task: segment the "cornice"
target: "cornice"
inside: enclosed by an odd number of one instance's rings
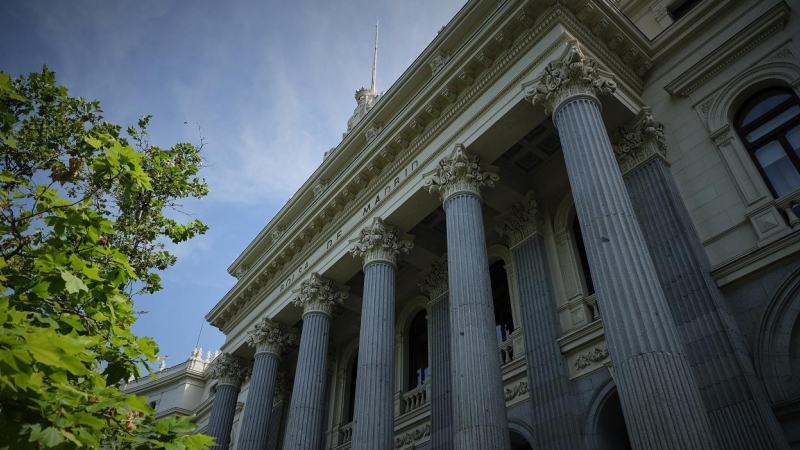
[[[577,38],[622,81],[620,89],[636,100],[643,84],[633,70],[603,44],[595,45],[593,33],[568,8],[558,4],[537,17],[529,8],[508,2],[502,5],[461,48],[452,52],[450,60],[432,77],[426,61],[424,65],[430,79],[404,104],[395,115],[387,118],[381,116],[398,95],[393,89],[405,89],[405,73],[373,108],[368,117],[361,121],[322,166],[338,161],[345,168],[335,178],[317,170],[295,196],[313,195],[312,188],[321,177],[329,180],[327,189],[315,201],[289,221],[287,211],[298,207],[293,198],[258,236],[261,240],[284,223],[303,224],[303,227],[291,227],[255,262],[253,266],[206,316],[207,321],[226,332],[229,320],[253,310],[253,299],[262,297],[276,286],[277,280],[291,271],[288,267],[303,261],[330,237],[326,230],[336,230],[370,198],[384,186],[386,181],[406,165],[478,98],[551,30],[560,24]],[[501,91],[503,95],[512,89],[518,89],[522,78],[526,76],[569,37],[562,35]],[[382,132],[362,150],[353,146],[354,135],[363,137],[363,128],[377,120],[384,122]],[[422,60],[437,51],[438,37],[407,71],[422,70]],[[438,117],[431,116],[425,111],[433,95],[441,109]],[[507,49],[495,36],[501,34],[514,42]],[[497,101],[492,100],[479,110],[478,116]],[[464,130],[474,122],[474,117],[459,129]],[[457,91],[452,96],[444,92],[445,87]],[[240,257],[232,268],[248,260]],[[608,6],[599,6],[592,11],[605,11]],[[252,243],[244,253],[255,251]],[[354,156],[346,165],[341,159]],[[490,56],[490,66],[481,60]],[[451,138],[442,147],[454,145]],[[404,180],[395,188],[400,188],[410,180]]]
[[[701,60],[665,86],[665,90],[672,95],[687,96],[715,74],[731,64],[757,44],[783,28],[789,18],[790,8],[784,3],[780,3],[754,21],[743,30],[707,55]]]

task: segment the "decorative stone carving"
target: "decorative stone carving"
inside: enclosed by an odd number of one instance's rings
[[[241,265],[235,270],[234,275],[237,279],[241,279],[249,270],[249,266],[247,265]]]
[[[383,129],[383,122],[376,122],[371,125],[364,133],[365,139],[366,137],[367,142],[370,142],[376,138],[380,133]]]
[[[464,71],[459,74],[459,78],[467,85],[469,86],[473,84],[475,80],[474,76],[471,75],[465,71]]]
[[[283,227],[277,227],[272,231],[271,235],[273,243],[275,242],[284,234],[285,230]]]
[[[493,62],[493,59],[489,57],[486,53],[482,52],[479,52],[476,58],[478,62],[488,68],[492,66]]]
[[[450,59],[449,53],[439,52],[429,63],[430,68],[433,75],[439,72]]]
[[[547,114],[555,112],[567,99],[579,95],[587,95],[593,97],[612,94],[616,89],[616,83],[610,79],[601,75],[597,69],[595,60],[584,55],[578,45],[573,39],[570,43],[570,50],[564,59],[550,62],[545,68],[544,72],[536,83],[525,87],[525,97],[535,105],[540,104],[544,107]]]
[[[615,138],[612,147],[623,174],[628,172],[654,157],[666,158],[666,142],[664,134],[664,125],[654,120],[650,108],[644,108],[640,117],[633,125],[619,127],[615,134]]]
[[[335,306],[342,303],[348,296],[348,288],[346,287],[339,289],[337,283],[316,273],[312,273],[309,278],[301,283],[301,287],[295,291],[298,295],[292,300],[295,305],[304,309],[304,315],[313,312],[318,312],[331,317]]]
[[[427,424],[422,427],[408,432],[401,436],[395,438],[394,448],[399,449],[405,447],[403,446],[412,445],[416,441],[423,439],[425,437],[430,435],[430,424]]]
[[[219,384],[227,384],[239,387],[250,374],[251,367],[244,359],[231,355],[227,353],[223,353],[212,361],[207,370],[212,379],[217,379]]]
[[[507,239],[510,247],[514,247],[523,242],[529,237],[538,233],[542,222],[537,201],[534,192],[530,191],[526,195],[522,202],[513,204],[510,209],[502,214],[495,217],[495,229],[499,234]]]
[[[324,179],[322,179],[314,185],[313,189],[314,197],[316,198],[326,190],[328,186],[328,181]]]
[[[289,375],[286,371],[279,371],[276,378],[274,392],[273,401],[273,405],[275,405],[289,400],[291,391]]]
[[[508,36],[504,33],[499,33],[495,38],[496,41],[505,48],[507,49],[511,48],[513,44],[513,40]]]
[[[425,125],[424,124],[421,120],[417,119],[413,119],[410,123],[409,125],[413,130],[419,134],[423,133],[425,129]]]
[[[283,354],[290,345],[293,345],[297,337],[296,331],[278,322],[276,322],[264,317],[249,331],[246,341],[247,345],[256,349],[256,353],[269,353],[279,357]]]
[[[403,136],[397,136],[394,141],[400,148],[404,149],[408,148],[409,144],[409,140]]]
[[[441,111],[435,104],[431,103],[426,107],[425,111],[432,116],[436,118],[440,116],[441,112]]]
[[[585,354],[578,357],[574,363],[574,366],[577,372],[588,367],[594,363],[598,363],[602,361],[608,357],[609,353],[607,348],[595,348],[595,349]]]
[[[517,15],[517,20],[524,26],[528,28],[532,27],[534,24],[534,20],[530,15],[523,11]]]
[[[604,18],[599,21],[592,27],[592,32],[599,37],[608,26],[610,22],[605,18]]]
[[[386,161],[390,162],[394,161],[394,160],[396,156],[395,154],[390,148],[386,147],[381,151],[380,156],[386,160]]]
[[[506,401],[510,400],[520,395],[525,395],[528,391],[528,386],[526,381],[520,381],[517,385],[512,388],[504,388],[504,396]]]
[[[612,50],[616,49],[622,42],[623,40],[623,36],[619,34],[615,34],[612,38],[607,44],[608,48]]]
[[[448,277],[447,254],[444,254],[439,260],[435,262],[426,270],[421,272],[418,284],[421,290],[428,295],[430,300],[436,300],[448,291]]]
[[[484,186],[492,188],[499,179],[495,167],[482,165],[480,156],[474,155],[469,155],[461,144],[457,144],[454,151],[451,155],[440,160],[438,169],[425,175],[425,188],[432,194],[438,193],[444,202],[455,193],[467,191],[480,196],[480,188]]]
[[[455,92],[450,88],[446,87],[441,91],[441,95],[450,102],[454,102],[456,100],[457,96]]]
[[[349,241],[351,245],[350,250],[351,254],[357,258],[363,258],[365,266],[371,262],[378,261],[385,261],[396,266],[397,255],[401,253],[407,253],[413,246],[413,236],[402,233],[394,226],[388,225],[378,217],[374,217],[371,225],[362,229],[358,238]]]

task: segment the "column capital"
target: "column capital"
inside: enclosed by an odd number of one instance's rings
[[[287,348],[294,343],[297,338],[297,331],[282,324],[263,317],[248,333],[246,343],[251,347],[256,348],[256,354],[261,353],[270,353],[280,358]]]
[[[220,385],[227,384],[239,387],[250,374],[252,368],[250,364],[242,358],[234,356],[228,353],[223,353],[214,359],[208,367],[208,372],[213,379],[217,379]]]
[[[499,234],[507,239],[510,248],[515,247],[524,242],[531,237],[541,233],[541,226],[543,222],[540,215],[538,203],[535,197],[535,192],[529,191],[525,196],[521,202],[512,204],[510,209],[494,218],[495,224],[495,229]]]
[[[301,287],[294,292],[298,294],[292,301],[295,305],[304,309],[303,315],[315,312],[321,313],[332,318],[333,309],[337,304],[341,304],[349,295],[347,286],[339,290],[337,282],[321,276],[317,273],[312,273],[309,278],[301,283]]]
[[[645,107],[631,124],[620,126],[615,132],[612,146],[623,176],[655,157],[666,158],[666,142],[664,132],[664,125],[655,121],[649,107]]]
[[[369,263],[377,261],[384,261],[396,266],[397,256],[401,253],[407,253],[413,246],[413,236],[400,232],[397,227],[386,224],[383,220],[378,217],[374,217],[371,225],[362,229],[358,238],[349,241],[351,245],[350,252],[354,257],[363,259],[363,265],[366,267]]]
[[[436,301],[448,292],[448,277],[447,254],[445,253],[440,259],[435,262],[427,269],[421,272],[418,284],[421,290],[428,295],[431,302]]]
[[[439,194],[443,204],[455,194],[463,192],[471,193],[480,198],[480,187],[493,187],[499,179],[496,167],[482,164],[481,156],[470,155],[462,144],[457,144],[451,155],[440,160],[438,168],[434,171],[425,174],[425,187],[431,194]]]
[[[602,75],[596,66],[596,61],[592,58],[585,56],[576,40],[570,40],[568,52],[564,56],[548,63],[538,80],[524,87],[525,91],[525,97],[535,105],[543,105],[546,114],[555,113],[568,99],[579,96],[590,97],[596,100],[598,96],[613,94],[616,89],[616,83],[608,77]]]

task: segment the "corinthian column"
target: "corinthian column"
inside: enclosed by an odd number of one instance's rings
[[[281,356],[287,346],[293,343],[296,338],[296,333],[279,323],[264,318],[248,333],[247,344],[256,349],[255,358],[246,405],[243,414],[238,445],[239,450],[263,450],[267,443],[270,419],[272,411],[276,377]]]
[[[499,177],[492,168],[482,166],[479,156],[468,155],[463,146],[457,145],[451,156],[441,160],[437,171],[427,175],[426,187],[429,191],[440,195],[446,212],[450,321],[451,333],[453,422],[454,444],[455,449],[508,449],[510,445],[502,376],[495,326],[495,322],[482,213],[480,189],[485,186],[492,187]]]
[[[538,83],[525,89],[530,101],[552,112],[560,137],[570,183],[604,322],[606,336],[614,367],[614,375],[632,445],[640,449],[674,449],[679,448],[708,449],[716,447],[701,400],[649,252],[638,224],[601,117],[598,95],[614,93],[615,83],[599,73],[595,61],[583,55],[573,41],[566,57],[549,63]]]
[[[313,272],[310,278],[302,283],[293,301],[295,305],[303,308],[303,325],[294,384],[294,393],[291,403],[284,449],[304,449],[315,450],[323,447],[322,435],[325,407],[326,369],[329,339],[330,323],[334,306],[340,304],[348,295],[346,290],[339,290],[336,283]]]
[[[581,418],[575,414],[578,409],[563,357],[557,340],[560,336],[559,323],[543,238],[540,232],[541,221],[538,205],[533,192],[529,192],[521,203],[514,204],[509,211],[495,218],[496,229],[500,235],[506,237],[514,259],[519,296],[526,355],[528,382],[532,414],[532,425],[536,431],[536,448],[559,449],[583,449]]]
[[[431,449],[449,450],[453,448],[453,432],[452,427],[453,415],[451,391],[450,327],[448,303],[447,266],[447,258],[445,254],[440,260],[431,265],[429,269],[420,274],[419,286],[429,297],[429,336],[431,376],[431,405],[430,409],[431,425]]]
[[[232,427],[241,385],[250,372],[250,365],[244,360],[226,353],[214,359],[207,369],[211,377],[218,380],[215,396],[211,411],[206,434],[216,439],[212,450],[227,450],[230,442]]]
[[[686,352],[720,448],[731,449],[771,448],[788,450],[788,442],[759,384],[736,322],[730,314],[723,296],[710,274],[710,265],[665,159],[667,148],[662,124],[655,121],[649,109],[645,108],[633,124],[619,128],[613,145],[631,200],[658,274],[673,318],[679,330],[684,347],[694,349]]]
[[[363,258],[364,288],[361,319],[352,443],[352,450],[392,449],[394,434],[394,363],[395,283],[397,257],[402,252],[408,252],[413,245],[411,241],[412,237],[399,232],[396,227],[385,224],[381,219],[376,217],[371,226],[363,229],[357,239],[351,240],[351,252],[355,258]]]

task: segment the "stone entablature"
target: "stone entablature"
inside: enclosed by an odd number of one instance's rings
[[[487,89],[558,23],[575,36],[591,40],[595,37],[567,7],[558,4],[538,14],[528,7],[503,5],[518,10],[489,28],[497,30],[491,35],[473,37],[471,46],[455,54],[436,76],[446,77],[436,92],[415,96],[416,104],[403,110],[404,117],[395,117],[389,109],[397,106],[396,97],[406,94],[402,89],[387,94],[371,113],[372,120],[363,120],[299,191],[234,263],[229,270],[242,274],[239,266],[248,265],[250,269],[206,317],[211,324],[225,330],[228,321],[245,309],[252,309],[252,299],[274,291],[277,285],[303,272],[322,245],[327,251],[334,242],[350,233],[343,225],[360,210],[372,207],[408,183],[410,179],[398,177],[421,164],[414,160],[416,153],[423,149],[448,126]],[[631,68],[611,54],[607,46],[587,44],[624,83],[619,87],[633,101],[643,84]],[[363,152],[357,148],[365,143],[355,143],[351,135],[362,135],[368,124],[385,122],[380,135],[367,144],[373,151]],[[421,99],[435,97],[441,113],[435,118],[424,111],[429,104]],[[311,189],[319,178],[331,179],[328,188],[315,198]],[[270,238],[271,230],[283,227],[283,223],[304,224],[303,228],[290,228],[279,236]],[[432,52],[446,43],[439,40],[451,36],[446,29],[427,50]],[[595,20],[597,13],[612,14],[601,5],[588,15],[580,15],[587,21]],[[417,68],[413,66],[404,77],[418,77]],[[563,34],[546,53],[562,43]],[[507,39],[513,41],[510,47],[502,44]],[[404,88],[402,79],[395,85]],[[538,58],[529,70],[541,62]],[[334,176],[329,174],[346,170]]]

